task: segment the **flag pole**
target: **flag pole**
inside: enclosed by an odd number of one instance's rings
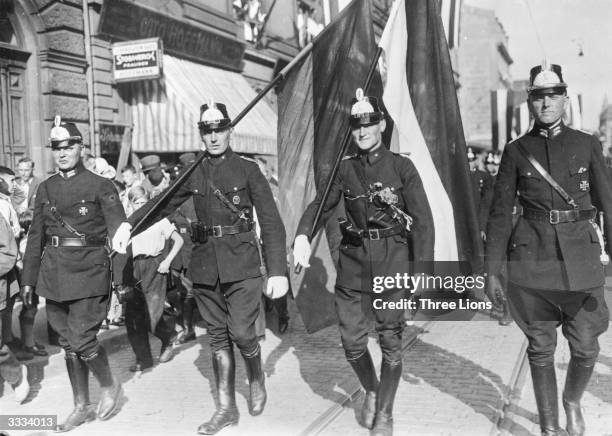
[[[308,236],[311,242],[313,238],[318,224],[321,219],[324,206],[330,193],[332,184],[338,173],[340,164],[349,146],[351,137],[351,128],[349,126],[344,137],[341,147],[337,155],[331,172],[324,189],[321,201],[317,208],[311,230]],[[363,87],[364,93],[367,93],[375,72],[378,61],[382,53],[382,47],[378,47],[369,69],[364,86]],[[300,274],[302,269],[302,265],[297,265],[295,268],[295,273]]]
[[[317,209],[311,231],[309,237],[309,241],[313,238],[318,224],[322,216],[323,208],[330,193],[332,184],[338,173],[340,164],[349,146],[351,137],[351,129],[349,125],[343,141],[342,146],[336,157],[334,164],[323,193],[322,199]],[[373,78],[377,63],[382,53],[382,47],[378,47],[370,67],[365,83],[363,87],[364,93],[367,93],[369,87]]]
[[[179,176],[172,184],[157,197],[155,202],[140,220],[131,228],[131,233],[134,234],[138,232],[146,221],[158,211],[163,203],[177,191],[185,182],[205,157],[205,152],[201,150],[189,167],[183,172]],[[292,69],[311,52],[314,46],[313,41],[302,49],[256,96],[231,122],[230,127],[232,128],[247,115],[247,114],[266,94],[285,78],[288,73]],[[117,253],[113,250],[111,256]]]

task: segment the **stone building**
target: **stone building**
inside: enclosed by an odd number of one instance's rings
[[[2,164],[12,166],[24,155],[31,156],[36,164],[36,173],[41,176],[53,171],[52,157],[46,148],[48,133],[55,114],[61,114],[64,120],[76,123],[92,153],[105,157],[113,165],[121,166],[143,154],[156,153],[169,162],[175,161],[179,153],[199,150],[200,144],[197,129],[199,107],[209,96],[226,103],[231,115],[235,116],[298,52],[298,37],[295,24],[301,0],[63,0],[0,0],[0,105]],[[274,167],[276,151],[276,97],[272,91],[236,127],[233,146],[237,151],[258,157]],[[162,78],[124,82],[114,80],[112,46],[117,43],[156,37],[162,39]],[[309,0],[326,25],[343,7],[343,0]],[[376,26],[382,30],[391,1],[373,0]],[[241,8],[250,7],[253,2],[258,3],[257,13],[241,12]]]
[[[457,54],[457,67],[460,77],[460,86],[458,94],[465,134],[468,145],[478,148],[492,149],[504,144],[506,140],[507,123],[511,121],[511,108],[512,96],[507,92],[512,90],[512,80],[508,70],[513,61],[508,52],[508,38],[502,25],[497,18],[493,10],[479,8],[463,4],[460,19],[460,42]]]

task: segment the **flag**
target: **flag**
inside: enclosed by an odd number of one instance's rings
[[[293,241],[299,220],[306,207],[315,197],[317,191],[324,189],[344,137],[348,130],[348,115],[350,111],[350,100],[358,87],[362,87],[377,50],[375,41],[369,0],[354,0],[314,39],[312,51],[298,66],[293,68],[278,89],[278,143],[279,199],[280,212],[286,227],[289,244]],[[290,275],[292,290],[307,330],[313,332],[336,322],[333,295],[336,273],[333,259],[337,259],[340,236],[337,221],[333,215],[328,221],[324,232],[320,232],[311,242],[313,254],[310,261],[311,267],[296,275],[292,269]]]
[[[383,50],[382,64],[385,87],[383,98],[387,111],[394,123],[391,150],[409,154],[421,177],[434,219],[435,234],[434,261],[468,261],[474,273],[482,270],[482,245],[479,234],[477,210],[471,184],[466,154],[466,148],[449,51],[436,1],[430,0],[395,0],[379,44]]]

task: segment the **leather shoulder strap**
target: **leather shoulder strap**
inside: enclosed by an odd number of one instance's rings
[[[567,203],[575,209],[578,209],[578,206],[575,201],[552,177],[530,152],[523,147],[522,144],[517,144],[517,148],[521,154],[525,157],[540,175],[552,186]]]

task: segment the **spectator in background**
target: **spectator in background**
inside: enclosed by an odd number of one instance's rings
[[[172,223],[164,218],[141,233],[132,238],[132,251],[134,266],[134,275],[141,285],[135,288],[131,297],[126,301],[126,322],[128,337],[133,350],[136,355],[136,364],[130,367],[130,371],[135,372],[150,368],[153,364],[148,334],[149,330],[162,341],[159,360],[161,364],[172,359],[173,355],[172,343],[175,337],[174,320],[167,316],[163,316],[167,285],[167,276],[169,272],[171,263],[183,246],[183,240]],[[133,211],[137,210],[148,201],[149,196],[143,187],[135,187],[130,191],[129,196]],[[169,253],[164,257],[165,242],[171,239],[173,243]]]
[[[17,258],[17,246],[15,238],[7,221],[0,215],[0,317],[5,318],[5,313],[7,309],[7,302],[15,296],[19,291],[19,287],[14,272],[14,268]],[[9,383],[12,387],[15,393],[15,399],[20,403],[24,401],[28,396],[30,387],[27,378],[27,367],[18,363],[13,353],[4,340],[4,323],[0,323],[0,379]]]
[[[16,204],[16,208],[19,214],[26,209],[33,209],[34,201],[36,193],[40,180],[33,175],[34,167],[34,161],[28,157],[23,157],[18,161],[17,170],[19,176],[16,180],[17,184],[17,189],[23,194],[24,198],[21,203]]]
[[[11,228],[11,232],[16,244],[21,233],[21,229],[18,216],[12,204],[10,196],[15,187],[15,176],[13,171],[6,167],[0,166],[0,215],[4,218]],[[1,321],[3,325],[2,332],[4,344],[8,345],[19,360],[28,360],[33,358],[33,355],[24,350],[21,341],[14,337],[12,330],[12,320],[13,308],[15,301],[14,294],[12,298],[7,298],[5,307]]]
[[[149,174],[154,170],[156,170],[156,174],[161,172],[161,158],[157,155],[149,155],[143,157],[140,161],[142,171],[145,177],[141,184],[149,193],[153,190],[153,186],[149,178]]]
[[[149,172],[147,175],[148,180],[151,184],[150,197],[153,198],[160,194],[164,190],[169,186],[169,177],[166,177],[166,173],[160,168],[156,168]]]
[[[4,183],[0,188],[0,211],[11,227],[15,238],[19,238],[21,233],[21,229],[19,222],[18,215],[13,205],[11,196],[14,192],[16,187],[15,174],[11,169],[0,165],[0,179],[2,179]]]
[[[103,157],[97,157],[93,159],[94,161],[94,166],[92,171],[97,174],[103,177],[111,180],[115,178],[116,172],[115,168],[110,165]]]

